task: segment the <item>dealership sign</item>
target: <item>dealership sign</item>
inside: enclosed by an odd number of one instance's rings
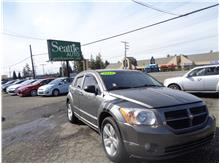
[[[79,61],[83,59],[82,53],[81,50],[81,46],[79,42],[62,41],[58,40],[47,40],[48,49],[49,59],[51,61],[65,61],[70,60]]]

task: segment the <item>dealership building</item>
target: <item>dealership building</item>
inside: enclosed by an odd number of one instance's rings
[[[173,56],[167,55],[167,57],[161,58],[155,58],[155,64],[158,64],[159,67],[166,65],[174,65],[178,68],[184,69],[191,68],[197,66],[207,65],[214,64],[218,64],[219,62],[219,52],[215,52],[211,51],[207,53],[194,54],[188,55],[187,55],[182,54]],[[151,59],[143,60],[137,60],[133,57],[127,57],[125,62],[125,60],[124,58],[122,62],[114,63],[112,63],[107,66],[106,69],[122,69],[125,67],[125,63],[127,63],[127,68],[132,69],[144,70],[145,67],[151,63]]]

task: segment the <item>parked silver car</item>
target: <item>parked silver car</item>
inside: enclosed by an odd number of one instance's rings
[[[210,65],[206,66],[203,66],[197,67],[191,70],[181,77],[169,78],[164,81],[164,86],[174,89],[192,92],[219,92],[219,65]]]

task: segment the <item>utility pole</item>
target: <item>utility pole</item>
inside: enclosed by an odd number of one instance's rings
[[[29,45],[30,47],[30,53],[31,59],[32,69],[33,79],[35,79],[35,73],[33,59],[32,50],[31,45]]]
[[[43,72],[43,76],[45,74],[44,67],[46,64],[39,64],[42,66]]]
[[[125,51],[124,52],[125,61],[124,59],[124,69],[127,69],[127,65],[128,67],[127,62],[127,51],[129,48],[129,44],[128,46],[129,42],[124,41],[120,41],[124,44]]]

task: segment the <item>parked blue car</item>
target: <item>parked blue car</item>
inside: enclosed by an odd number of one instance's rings
[[[57,95],[68,93],[69,86],[73,80],[73,78],[63,77],[59,78],[58,78],[54,80],[49,83],[38,88],[37,94],[41,96],[59,96]]]

